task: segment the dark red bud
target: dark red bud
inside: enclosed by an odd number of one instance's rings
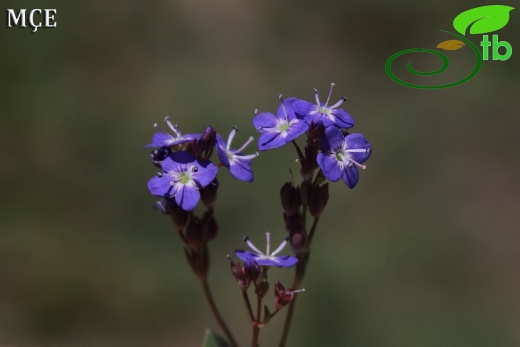
[[[309,186],[307,197],[307,203],[310,214],[315,218],[319,218],[327,203],[329,198],[329,192],[328,187],[329,187],[328,183],[321,186]]]
[[[294,187],[293,183],[287,182],[282,186],[280,191],[281,203],[285,213],[290,216],[294,214],[299,211],[302,202],[301,199],[299,187]]]
[[[263,281],[259,283],[255,289],[255,294],[260,298],[264,297],[267,293],[269,288],[269,284],[267,281]]]
[[[169,198],[171,199],[167,199],[167,211],[171,218],[174,224],[178,230],[183,230],[186,225],[187,221],[188,221],[189,213],[185,211],[178,205],[177,204],[173,198]]]
[[[209,185],[202,189],[200,189],[201,200],[204,205],[208,208],[212,208],[217,198],[217,192],[219,184],[216,178]]]
[[[203,236],[203,232],[201,223],[198,217],[193,216],[189,221],[186,228],[185,237],[186,243],[191,250],[196,251],[200,248],[203,243],[204,238]]]

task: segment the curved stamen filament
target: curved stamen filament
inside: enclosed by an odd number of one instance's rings
[[[279,98],[285,117],[285,121],[286,119],[288,122],[288,117],[284,103],[284,101],[282,97],[282,93],[281,95],[280,93]]]
[[[241,148],[236,151],[237,152],[241,152],[255,139],[251,136]],[[228,148],[229,150],[229,145]]]
[[[228,138],[227,145],[227,149],[229,152],[231,144],[231,143],[235,135],[238,130],[236,127],[233,127],[233,128]]]
[[[172,131],[174,132],[175,136],[176,137],[180,137],[181,135],[180,131],[177,130],[177,124],[173,125],[169,120],[169,116],[166,116],[164,119],[164,120]]]
[[[247,155],[241,155],[237,156],[235,153],[235,156],[239,157],[241,159],[246,160],[250,160],[255,158],[258,157],[259,153],[257,151],[255,154]]]
[[[258,254],[261,255],[263,255],[263,253],[255,247],[249,239],[250,238],[246,236],[245,238],[244,236],[244,242],[254,251]]]
[[[279,253],[286,245],[288,241],[288,238],[285,238],[281,244],[280,243],[279,247],[270,255],[273,256]]]
[[[332,109],[334,109],[338,107],[344,102],[347,100],[343,95],[340,100],[335,104],[329,107]]]
[[[318,107],[322,107],[321,106],[319,99],[319,94],[317,89],[315,87],[314,90],[316,103]]]
[[[366,169],[366,166],[359,163],[349,157],[347,158],[346,159],[346,160],[353,163],[359,167],[363,169]]]
[[[331,83],[329,94],[324,107],[327,107],[329,101],[334,87],[335,85],[335,83]]]

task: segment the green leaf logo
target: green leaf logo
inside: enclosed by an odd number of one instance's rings
[[[456,30],[464,36],[467,28],[470,27],[470,34],[483,34],[495,31],[505,27],[509,20],[509,12],[515,8],[503,5],[489,5],[475,8],[460,13],[453,21],[453,25]]]

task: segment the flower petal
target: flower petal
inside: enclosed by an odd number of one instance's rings
[[[192,211],[195,207],[200,199],[200,193],[197,187],[190,185],[186,184],[181,186],[175,195],[175,200],[178,205],[185,211]]]
[[[296,114],[302,116],[300,117],[304,117],[307,116],[310,112],[314,104],[304,100],[297,100],[299,101],[295,101],[292,105]]]
[[[324,175],[329,181],[334,182],[338,181],[342,176],[342,170],[339,162],[335,155],[336,154],[331,153],[327,154],[323,153],[318,153],[317,162],[322,171]]]
[[[148,185],[149,190],[152,194],[156,196],[165,197],[165,196],[169,197],[173,188],[170,184],[170,181],[168,177],[164,176],[162,177],[154,176],[153,178],[149,180]]]
[[[227,144],[221,136],[217,134],[217,143],[216,147],[218,156],[221,162],[224,166],[229,168],[230,164],[229,159],[227,153]]]
[[[255,253],[243,250],[236,250],[235,252],[236,256],[240,258],[241,260],[245,262],[249,260],[253,260],[257,261],[260,256]]]
[[[198,162],[196,166],[197,166],[198,170],[192,174],[193,179],[199,183],[201,187],[205,187],[211,183],[215,178],[217,174],[218,170],[217,166],[214,165],[211,161],[207,160],[203,160]]]
[[[332,113],[335,117],[334,124],[339,127],[348,129],[354,126],[354,119],[351,117],[349,113],[342,109],[334,109],[333,108]]]
[[[367,151],[363,152],[349,152],[349,156],[358,163],[362,163],[367,160],[370,156],[372,151],[371,150],[371,145],[362,134],[357,133],[353,133],[345,136],[345,142],[347,150],[356,149],[363,149]]]
[[[276,262],[279,264],[275,266],[282,267],[291,267],[297,264],[298,263],[298,259],[296,257],[290,256],[286,255],[288,256],[282,256],[276,257]]]
[[[229,169],[231,175],[235,178],[242,181],[248,182],[252,182],[254,177],[253,178],[253,173],[250,166],[251,166],[251,160],[242,160],[238,159],[231,162]]]
[[[274,114],[265,112],[261,113],[259,113],[253,120],[253,124],[257,131],[262,132],[269,128],[273,128],[276,126],[277,122],[277,118]]]
[[[276,132],[264,132],[259,138],[258,142],[258,146],[259,150],[265,150],[277,148],[282,146],[286,143],[282,137],[281,138],[280,133]]]
[[[357,168],[355,165],[351,165],[353,166],[346,166],[343,171],[342,174],[342,178],[345,183],[348,187],[352,189],[357,183],[359,179],[359,176]]]
[[[194,155],[188,152],[184,151],[179,151],[171,154],[170,157],[173,162],[180,164],[188,164],[196,161],[196,159]],[[166,171],[170,171],[172,170],[168,170]]]
[[[279,119],[285,119],[286,117],[286,112],[287,114],[287,119],[290,120],[296,117],[293,105],[293,103],[299,100],[294,97],[290,97],[290,98],[285,99],[283,103],[283,108],[281,103],[279,107],[278,106],[277,115]],[[284,110],[285,107],[285,112]]]
[[[287,135],[284,139],[285,142],[289,142],[295,139],[307,131],[308,127],[308,125],[302,120],[297,119],[293,119],[289,128],[287,131]]]
[[[325,136],[322,137],[321,146],[321,150],[327,152],[333,151],[337,149],[342,147],[344,141],[344,137],[342,131],[335,127],[328,127],[325,132]]]

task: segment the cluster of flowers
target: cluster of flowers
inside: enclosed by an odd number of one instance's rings
[[[346,99],[343,97],[332,106],[328,106],[334,85],[332,84],[326,103],[320,102],[318,91],[315,89],[315,104],[292,97],[285,99],[280,96],[280,105],[276,115],[266,112],[258,112],[252,123],[261,134],[258,143],[258,148],[263,151],[280,147],[292,141],[309,130],[317,129],[325,134],[318,134],[321,139],[320,151],[315,159],[326,178],[333,182],[341,179],[352,189],[359,179],[357,167],[366,168],[362,163],[368,159],[371,153],[371,146],[364,136],[358,133],[349,134],[346,130],[354,126],[354,120],[347,112],[339,107]],[[231,149],[231,143],[237,132],[237,127],[233,128],[226,142],[212,127],[207,127],[201,135],[195,134],[182,135],[177,126],[172,124],[166,116],[165,121],[172,133],[167,132],[156,124],[154,126],[160,131],[153,135],[152,143],[145,147],[158,148],[151,153],[153,163],[163,170],[148,182],[149,191],[154,195],[167,198],[174,197],[178,205],[187,212],[193,210],[200,199],[199,189],[205,187],[215,180],[218,169],[209,159],[215,145],[220,161],[219,166],[224,166],[229,169],[232,176],[241,181],[253,182],[253,175],[250,162],[259,154],[243,155],[242,151],[254,140],[251,136],[240,149]]]
[[[244,241],[252,251],[236,250],[235,254],[243,263],[236,263],[229,257],[232,273],[241,289],[255,330],[253,340],[257,339],[258,329],[264,325],[283,307],[292,301],[296,293],[304,290],[286,289],[278,281],[274,286],[275,309],[271,314],[267,307],[262,320],[260,311],[253,315],[247,292],[253,283],[259,306],[268,289],[267,270],[271,267],[296,267],[293,287],[297,288],[303,279],[313,236],[320,216],[328,201],[328,183],[322,184],[326,179],[334,183],[342,179],[349,188],[354,188],[359,179],[358,167],[365,170],[364,162],[371,156],[371,146],[362,134],[348,132],[354,125],[354,119],[341,106],[346,99],[342,97],[337,103],[328,106],[334,86],[332,82],[329,94],[325,103],[320,102],[318,91],[314,89],[316,104],[293,97],[285,99],[279,96],[280,104],[276,114],[256,111],[253,123],[259,133],[258,150],[264,151],[281,147],[288,143],[294,143],[301,168],[302,183],[295,186],[293,182],[284,183],[280,192],[284,221],[289,235],[274,251],[270,253],[270,233],[266,233],[267,250],[264,254],[245,236]],[[218,229],[213,209],[218,183],[216,177],[219,168],[223,166],[229,169],[231,175],[241,181],[252,182],[254,178],[251,165],[258,153],[246,155],[242,153],[253,140],[252,136],[238,149],[230,147],[238,130],[234,126],[226,142],[210,125],[200,134],[181,134],[180,130],[166,116],[165,121],[171,132],[167,131],[155,124],[157,130],[147,148],[154,148],[151,153],[152,163],[162,170],[148,182],[148,188],[153,195],[164,198],[156,205],[170,215],[186,246],[185,250],[188,262],[206,287],[209,262],[207,242],[215,237]],[[192,212],[201,199],[207,210],[200,219]],[[219,314],[214,312],[232,345],[236,345],[230,332],[222,322]],[[309,234],[306,229],[305,217],[308,212],[315,219]],[[289,243],[296,256],[278,255]],[[306,133],[306,145],[302,151],[295,140]],[[220,162],[215,164],[210,160],[215,148]],[[210,306],[215,311],[215,306],[210,296]]]
[[[156,124],[153,125],[160,131],[153,135],[152,143],[145,147],[157,148],[151,152],[152,163],[163,170],[148,182],[148,188],[152,194],[167,199],[174,197],[177,204],[185,211],[193,211],[200,199],[200,189],[206,187],[216,180],[218,166],[224,166],[228,168],[232,176],[239,180],[249,182],[253,181],[253,174],[251,168],[251,160],[259,154],[243,155],[242,152],[253,140],[252,136],[240,149],[231,149],[231,143],[237,132],[237,128],[233,128],[227,142],[210,126],[205,129],[201,135],[195,134],[188,134],[182,135],[177,125],[173,125],[166,116],[165,121],[172,133],[168,132]],[[209,160],[215,146],[220,162],[217,166]]]
[[[362,163],[368,159],[371,153],[371,146],[362,134],[355,133],[349,134],[346,130],[354,126],[354,120],[347,112],[339,107],[347,99],[343,96],[338,102],[331,106],[329,104],[334,85],[332,82],[328,97],[325,103],[320,102],[318,91],[314,89],[316,104],[292,97],[284,100],[279,97],[281,103],[276,116],[271,113],[261,112],[254,118],[253,123],[258,131],[262,134],[259,139],[258,147],[261,151],[280,147],[294,140],[308,130],[310,135],[312,129],[326,129],[324,134],[317,133],[317,137],[321,137],[321,145],[316,160],[325,177],[330,181],[335,182],[341,178],[349,188],[353,188],[359,180],[358,167],[366,169]]]

